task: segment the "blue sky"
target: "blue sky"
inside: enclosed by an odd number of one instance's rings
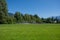
[[[46,17],[55,16],[60,16],[60,0],[6,0],[8,5],[8,11],[12,13],[16,13],[14,12],[18,11],[24,14],[26,13],[34,15],[35,14],[39,15],[41,17],[48,18]]]

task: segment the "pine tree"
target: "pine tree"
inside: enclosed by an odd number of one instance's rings
[[[0,24],[7,23],[7,18],[8,20],[7,15],[8,17],[8,12],[7,7],[6,0],[0,0]]]
[[[19,23],[21,23],[23,20],[22,14],[20,12],[16,12],[14,15],[15,19],[16,17],[16,22]]]

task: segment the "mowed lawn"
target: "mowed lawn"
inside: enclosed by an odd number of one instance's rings
[[[0,27],[0,40],[60,40],[60,24],[1,24]]]

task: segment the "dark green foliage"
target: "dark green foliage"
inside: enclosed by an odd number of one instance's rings
[[[13,22],[13,20],[10,16],[7,21],[8,21],[8,24],[12,24]]]
[[[16,12],[14,15],[14,16],[16,19],[16,23],[40,23],[40,18],[36,15],[37,16],[33,15],[26,14],[24,15],[19,12]]]
[[[57,18],[52,17],[46,18],[40,18],[38,15],[34,14],[36,15],[31,15],[27,14],[23,15],[23,14],[19,12],[15,12],[15,14],[9,13],[8,12],[6,0],[0,0],[0,24],[6,24],[19,23],[35,23],[33,24],[38,23],[60,23],[60,20],[56,17]]]
[[[41,23],[40,17],[38,15],[34,15],[36,23]]]
[[[27,23],[30,22],[31,18],[30,15],[26,14],[24,16],[25,23],[26,21]]]
[[[16,19],[16,23],[19,23],[23,21],[22,18],[23,20],[22,14],[20,12],[16,12],[14,15],[14,16]]]
[[[7,9],[7,5],[5,0],[0,0],[0,24],[3,24],[7,23],[8,12]]]

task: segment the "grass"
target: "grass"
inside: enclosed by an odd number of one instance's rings
[[[0,25],[0,40],[60,40],[60,24],[2,24],[4,25]]]

